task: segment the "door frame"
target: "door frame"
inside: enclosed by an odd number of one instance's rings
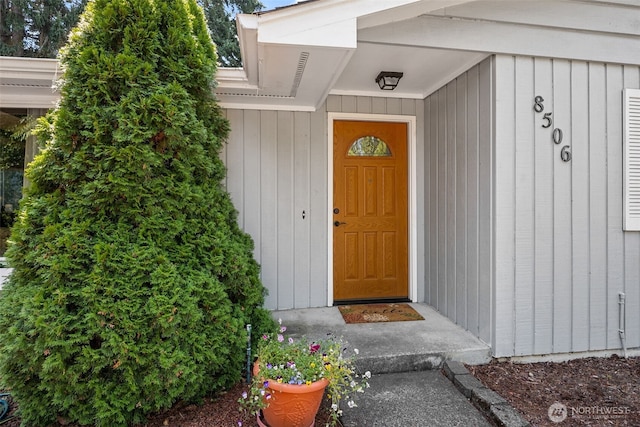
[[[327,279],[328,285],[327,296],[328,306],[334,306],[333,289],[333,193],[333,177],[334,173],[333,166],[333,136],[334,122],[341,120],[387,122],[398,122],[407,124],[407,132],[408,202],[408,229],[409,233],[408,240],[408,297],[413,302],[417,302],[418,289],[417,276],[418,267],[417,260],[418,237],[417,232],[417,164],[416,147],[417,143],[416,116],[329,112],[328,117],[328,131],[327,158],[328,162],[327,185],[327,199],[328,203],[326,215],[327,233]]]

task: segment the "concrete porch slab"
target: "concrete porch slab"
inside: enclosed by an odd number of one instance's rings
[[[295,338],[305,337],[310,340],[327,338],[328,333],[343,339],[351,347],[359,350],[357,361],[358,368],[362,372],[369,370],[374,374],[416,371],[439,369],[446,360],[451,360],[469,364],[477,364],[488,363],[491,359],[490,347],[430,307],[424,304],[412,303],[410,305],[423,316],[426,320],[378,323],[346,324],[337,307],[285,310],[271,312],[275,319],[282,319],[282,325],[287,327],[286,335]]]

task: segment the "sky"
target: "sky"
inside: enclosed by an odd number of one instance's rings
[[[265,6],[264,10],[271,10],[277,7],[280,7],[289,5],[293,4],[297,2],[296,0],[261,0],[261,3]]]

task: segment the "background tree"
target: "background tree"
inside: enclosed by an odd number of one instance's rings
[[[87,0],[0,0],[0,55],[8,56],[29,57],[40,57],[51,58],[55,57],[59,49],[67,40],[67,36],[71,28],[76,25],[80,14],[86,5]]]
[[[237,31],[235,17],[236,13],[252,13],[261,10],[263,7],[259,0],[197,0],[204,10],[212,38],[217,47],[219,64],[225,67],[241,67],[242,63],[237,35]]]
[[[79,16],[88,0],[0,0],[0,55],[9,56],[55,58],[60,48],[66,43],[69,31],[77,24]],[[227,67],[238,67],[242,66],[234,16],[238,13],[251,13],[261,10],[263,6],[259,0],[198,0],[204,11],[213,40],[217,46],[220,64]]]
[[[218,155],[229,128],[212,94],[217,57],[201,10],[193,0],[92,0],[60,57],[63,73],[60,105],[41,122],[37,133],[44,148],[25,172],[32,184],[21,204],[6,256],[15,270],[0,295],[0,377],[19,403],[25,425],[46,425],[61,418],[87,425],[116,426],[142,422],[146,414],[171,406],[177,400],[192,400],[231,385],[240,378],[245,359],[245,323],[251,323],[257,335],[273,328],[273,321],[262,307],[265,290],[259,280],[259,267],[252,257],[252,239],[239,229],[231,199],[221,183],[226,170]]]

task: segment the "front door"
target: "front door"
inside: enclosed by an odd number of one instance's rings
[[[408,206],[407,123],[336,120],[334,124],[333,171],[334,192],[333,197],[333,237],[334,301],[342,301],[388,299],[406,299],[408,295]]]

